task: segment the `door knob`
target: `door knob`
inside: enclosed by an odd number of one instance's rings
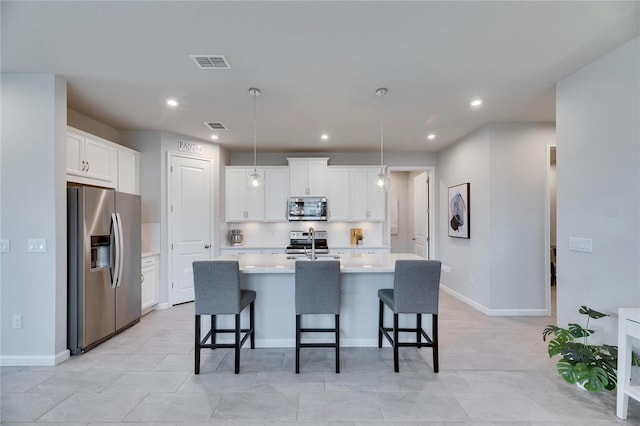
[[[207,243],[204,247],[205,249],[209,249],[210,247],[209,243],[208,245]]]
[[[411,240],[415,241],[416,240],[415,236],[414,238],[411,238]]]

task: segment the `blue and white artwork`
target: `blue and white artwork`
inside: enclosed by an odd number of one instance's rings
[[[465,183],[448,188],[449,211],[448,218],[448,234],[450,237],[465,238],[470,238],[469,207],[470,185],[469,183]]]

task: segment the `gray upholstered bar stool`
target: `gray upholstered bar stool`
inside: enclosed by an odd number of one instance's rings
[[[295,297],[296,319],[296,373],[300,372],[300,347],[335,347],[336,373],[340,373],[340,345],[339,341],[340,329],[339,323],[340,305],[340,261],[336,260],[329,261],[295,261]],[[335,319],[335,328],[302,328],[302,316],[306,314],[333,314]],[[335,343],[301,343],[301,334],[314,332],[326,333],[330,332],[335,334]]]
[[[199,374],[200,366],[200,348],[235,348],[235,374],[239,374],[240,349],[249,337],[251,350],[255,347],[254,323],[254,304],[256,296],[256,291],[240,290],[239,265],[238,261],[193,261],[193,267],[195,303],[195,374]],[[235,329],[216,329],[216,315],[231,314],[235,316]],[[201,315],[211,315],[211,328],[204,338],[201,337]],[[241,329],[240,312],[249,305],[250,308],[249,315],[250,325],[248,329]],[[235,338],[234,343],[220,344],[216,342],[217,333],[233,333]],[[242,339],[240,333],[244,333]],[[210,339],[211,343],[205,343]]]
[[[441,270],[441,262],[433,260],[397,260],[395,264],[394,289],[382,289],[378,290],[379,304],[379,322],[378,347],[382,348],[382,336],[384,335],[391,344],[394,352],[394,371],[399,372],[398,347],[433,347],[433,370],[437,373],[439,369],[438,358],[438,330],[437,326],[440,276]],[[399,328],[397,316],[401,314],[416,314],[416,328]],[[422,328],[422,314],[432,314],[432,337],[428,336]],[[384,327],[384,305],[388,306],[393,311],[393,328]],[[416,342],[399,342],[399,332],[410,332],[415,333]],[[393,337],[388,333],[393,331]],[[425,342],[421,341],[424,336]]]

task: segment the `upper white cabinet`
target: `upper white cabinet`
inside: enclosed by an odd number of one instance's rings
[[[140,154],[133,150],[123,147],[117,149],[117,188],[119,192],[134,194],[139,194],[139,172]]]
[[[140,154],[136,151],[71,127],[67,127],[67,140],[66,165],[67,181],[116,189],[121,192],[139,194],[139,174]]]
[[[288,167],[265,167],[264,171],[265,195],[264,217],[265,221],[288,221],[287,208],[287,200],[289,196],[289,171]]]
[[[386,193],[382,191],[378,191],[374,186],[375,178],[380,171],[379,167],[355,167],[350,169],[349,183],[350,197],[350,219],[353,221],[383,221],[385,218],[386,202]]]
[[[260,221],[264,220],[265,193],[264,187],[257,191],[253,191],[248,188],[249,177],[254,171],[253,167],[243,167],[229,166],[225,168],[225,189],[226,211],[226,222]],[[257,169],[257,172],[264,177],[264,169]]]
[[[117,160],[116,147],[110,142],[100,138],[78,130],[69,127],[67,133],[67,180],[79,183],[92,184],[105,187],[117,188]]]
[[[350,168],[346,167],[333,166],[328,168],[327,173],[327,178],[328,186],[326,195],[327,197],[328,221],[350,221],[350,197],[349,182]]]
[[[328,158],[287,158],[289,166],[289,193],[291,197],[308,196],[326,196],[326,179]]]

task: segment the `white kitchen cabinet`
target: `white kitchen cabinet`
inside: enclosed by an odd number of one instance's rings
[[[329,167],[327,171],[327,178],[328,186],[327,190],[328,218],[329,221],[350,221],[350,198],[349,181],[350,169],[347,167]]]
[[[133,150],[123,147],[117,149],[117,188],[119,192],[134,194],[139,195],[139,172],[140,154]]]
[[[380,171],[379,167],[355,167],[350,170],[349,184],[350,196],[350,220],[355,221],[382,221],[385,219],[386,193],[382,191],[378,191],[374,186],[374,181],[376,176]]]
[[[117,188],[117,161],[116,148],[115,144],[85,132],[69,127],[67,133],[67,152],[66,165],[67,181],[95,185],[103,187]]]
[[[291,197],[310,196],[326,196],[326,179],[328,158],[287,158],[289,166],[289,192]]]
[[[152,255],[150,256],[146,256],[141,259],[141,310],[143,315],[150,312],[159,301],[158,294],[159,275],[158,260],[159,255]]]
[[[265,167],[264,172],[265,191],[264,208],[264,220],[275,222],[279,221],[283,222],[288,221],[287,208],[287,200],[289,196],[289,169],[286,167]]]
[[[261,221],[265,218],[264,214],[265,208],[265,191],[264,187],[257,191],[248,190],[248,186],[249,177],[255,170],[251,167],[226,166],[225,170],[225,189],[226,211],[226,222],[233,222]],[[264,169],[257,169],[257,172],[264,177]]]

